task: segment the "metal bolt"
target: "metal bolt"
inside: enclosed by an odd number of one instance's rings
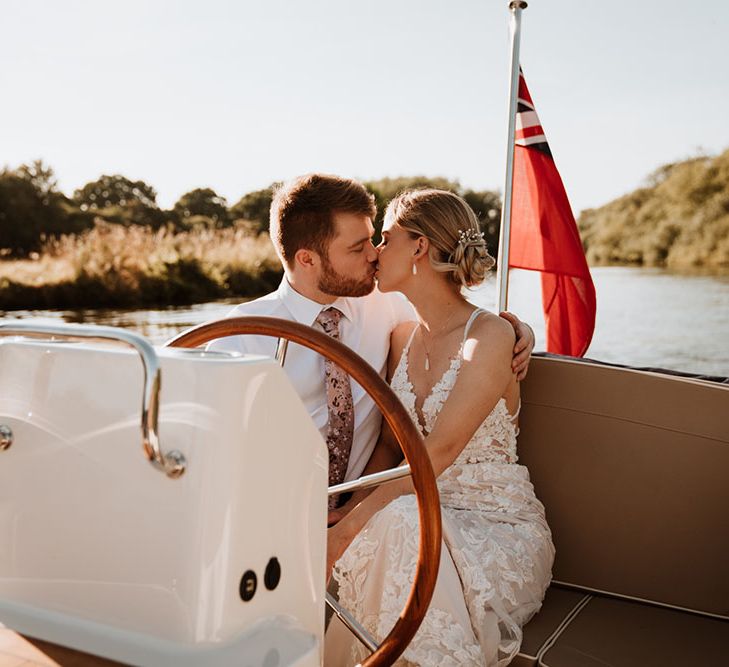
[[[0,425],[0,451],[3,451],[7,449],[12,445],[13,441],[13,435],[12,431],[9,426],[2,424],[4,425]]]

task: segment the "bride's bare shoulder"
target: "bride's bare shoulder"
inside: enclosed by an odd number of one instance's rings
[[[404,321],[406,322],[401,322],[392,330],[390,340],[391,348],[396,345],[400,346],[401,348],[405,346],[410,335],[417,325],[417,321]]]
[[[504,349],[511,359],[511,352],[516,340],[516,334],[511,324],[503,318],[491,312],[484,311],[474,321],[464,346],[464,356],[470,352],[471,354],[476,350],[480,343],[484,343],[490,348]]]

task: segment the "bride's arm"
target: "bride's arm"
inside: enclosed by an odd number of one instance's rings
[[[436,476],[450,466],[463,449],[506,391],[514,377],[511,368],[512,353],[515,337],[512,327],[502,319],[491,315],[479,317],[475,322],[463,351],[463,363],[454,387],[439,413],[433,430],[424,442]],[[400,495],[413,493],[413,486],[409,477],[379,486],[363,500],[341,521],[329,531],[328,548],[328,572],[350,543],[371,517]]]

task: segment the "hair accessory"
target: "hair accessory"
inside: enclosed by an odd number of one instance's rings
[[[474,229],[470,228],[466,230],[460,230],[458,234],[459,236],[458,245],[466,246],[467,244],[485,240],[484,232],[480,232]]]

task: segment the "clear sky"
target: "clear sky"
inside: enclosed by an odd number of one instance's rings
[[[503,188],[508,66],[508,13],[506,0],[174,0],[34,0],[0,0],[0,165],[14,166],[40,157],[53,167],[66,194],[104,173],[118,173],[153,184],[165,208],[193,187],[212,187],[232,203],[247,192],[307,171],[325,171],[364,179],[415,174],[444,175],[476,189]],[[729,147],[729,3],[724,0],[531,0],[523,15],[522,63],[530,90],[575,211],[602,204],[636,187],[660,164]]]

